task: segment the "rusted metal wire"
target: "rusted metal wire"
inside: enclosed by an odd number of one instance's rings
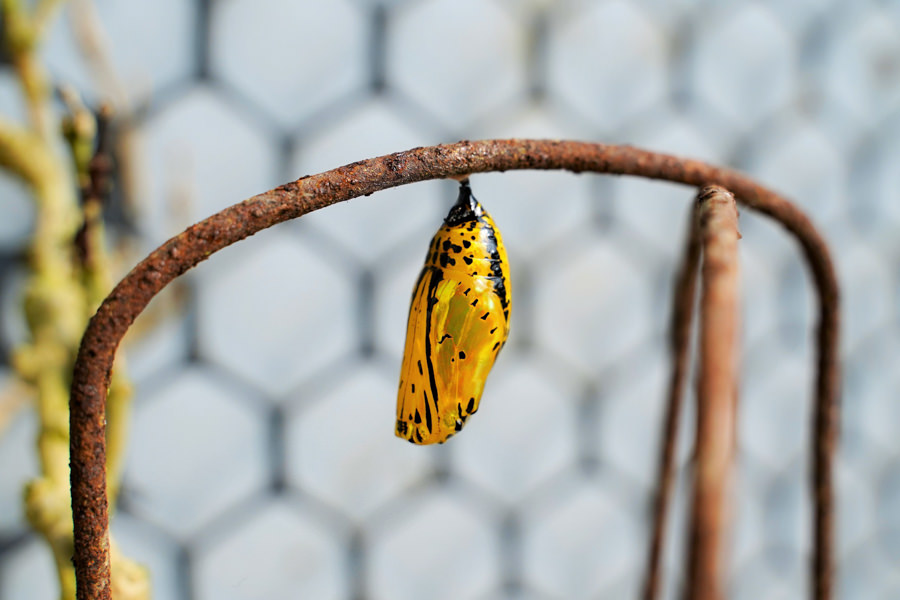
[[[335,203],[407,183],[492,171],[534,169],[633,175],[697,186],[717,183],[732,191],[741,203],[774,218],[796,237],[802,248],[818,291],[819,310],[814,452],[815,546],[814,591],[819,600],[829,599],[832,585],[833,512],[832,467],[838,416],[837,393],[839,388],[838,341],[839,337],[838,288],[832,262],[826,244],[806,216],[791,203],[739,173],[700,162],[633,148],[580,142],[540,140],[486,140],[419,148],[354,163],[281,186],[232,206],[191,227],[160,246],[130,272],[107,297],[87,327],[74,369],[70,403],[72,504],[75,527],[74,561],[77,575],[79,600],[109,600],[108,511],[105,484],[105,398],[115,351],[126,331],[154,296],[172,280],[221,249],[269,227]]]
[[[702,246],[701,290],[699,317],[697,396],[697,419],[689,545],[687,560],[685,598],[692,600],[720,600],[725,597],[725,550],[728,526],[731,514],[729,496],[733,481],[732,467],[735,453],[739,319],[738,213],[733,195],[719,186],[707,186],[700,191],[697,198],[697,228]]]
[[[696,226],[698,218],[696,202],[690,211],[686,245],[676,277],[670,326],[670,345],[671,367],[657,474],[657,487],[654,498],[652,531],[643,590],[643,600],[657,600],[662,580],[662,560],[665,544],[671,497],[675,478],[675,456],[687,374],[689,366],[689,354],[698,268],[701,248],[699,230]]]

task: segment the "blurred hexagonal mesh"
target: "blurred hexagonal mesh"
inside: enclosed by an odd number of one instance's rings
[[[334,206],[231,247],[187,276],[170,311],[126,347],[138,390],[120,507],[111,526],[125,552],[150,567],[157,599],[343,598],[624,598],[638,595],[644,562],[667,367],[665,334],[673,276],[693,190],[662,183],[565,173],[516,172],[473,176],[472,188],[505,233],[515,296],[511,337],[486,387],[482,409],[462,434],[441,447],[415,447],[393,437],[394,403],[410,293],[429,240],[457,191],[452,181],[418,183]],[[141,255],[201,217],[279,183],[379,154],[465,138],[544,137],[627,143],[737,167],[796,200],[824,231],[837,259],[844,293],[844,416],[838,462],[840,598],[900,598],[900,442],[898,290],[900,206],[900,7],[875,0],[596,1],[498,0],[169,0],[147,3],[95,0],[112,62],[135,118],[137,203],[113,231],[133,233]],[[766,219],[745,211],[742,217],[743,324],[738,467],[729,589],[733,598],[798,598],[806,595],[810,544],[807,443],[811,411],[813,309],[810,281],[794,244]],[[0,436],[0,598],[57,598],[51,556],[23,522],[20,490],[37,472],[34,414],[23,409]],[[5,355],[26,336],[20,309],[23,249],[33,221],[27,192],[3,174],[0,231],[1,338]],[[57,81],[73,83],[91,103],[104,95],[73,35],[70,13],[50,31],[43,56]],[[665,556],[667,598],[679,591],[692,416],[686,416],[672,534]],[[23,114],[12,74],[0,71],[0,111],[8,117]]]

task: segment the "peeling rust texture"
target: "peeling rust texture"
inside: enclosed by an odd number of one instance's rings
[[[818,355],[814,416],[813,489],[815,504],[813,597],[822,600],[830,598],[832,585],[833,527],[832,465],[838,422],[839,365],[837,355],[839,337],[838,288],[827,245],[802,211],[791,203],[739,173],[695,161],[633,148],[580,142],[540,140],[486,140],[420,148],[362,161],[289,183],[232,206],[187,229],[155,250],[124,278],[101,305],[85,331],[74,370],[70,402],[72,503],[75,531],[74,561],[76,570],[78,600],[109,600],[108,512],[105,483],[105,401],[115,350],[130,325],[156,294],[177,277],[221,249],[276,224],[339,202],[388,188],[424,180],[459,177],[470,173],[530,169],[634,175],[700,187],[716,183],[732,191],[741,204],[766,214],[782,224],[799,241],[815,282],[819,300]]]

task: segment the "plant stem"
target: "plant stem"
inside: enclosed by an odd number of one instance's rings
[[[42,475],[27,486],[25,493],[25,512],[30,523],[45,539],[52,550],[57,568],[62,600],[75,598],[75,577],[71,558],[73,551],[73,524],[69,494],[69,432],[68,393],[78,343],[87,321],[89,305],[96,305],[103,294],[94,275],[75,261],[74,244],[83,217],[75,197],[75,187],[63,159],[54,150],[60,130],[51,110],[49,80],[37,54],[40,39],[63,0],[40,0],[32,15],[27,14],[18,0],[2,0],[4,40],[22,88],[29,116],[30,129],[0,120],[0,165],[22,179],[31,189],[36,205],[36,223],[29,249],[30,275],[26,284],[24,307],[30,338],[29,342],[16,350],[13,361],[19,376],[34,387],[40,426],[37,443]],[[120,599],[141,599],[149,597],[149,582],[142,569],[116,554],[115,588],[136,591],[118,595]],[[112,444],[111,461],[120,460],[122,442]],[[117,437],[123,429],[120,418],[111,424],[111,437]],[[102,248],[102,240],[98,237],[92,242]],[[105,255],[99,255],[98,261],[106,261]],[[95,235],[103,236],[100,228]]]

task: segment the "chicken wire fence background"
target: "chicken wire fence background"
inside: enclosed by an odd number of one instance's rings
[[[636,596],[644,566],[667,364],[665,335],[673,275],[694,190],[629,178],[519,172],[473,176],[473,190],[498,223],[509,249],[514,299],[510,340],[487,384],[483,408],[460,435],[441,447],[417,448],[393,437],[394,404],[410,293],[431,236],[457,193],[454,182],[424,182],[329,208],[230,247],[163,295],[178,307],[126,348],[138,393],[121,501],[111,529],[126,553],[151,567],[157,599],[302,598],[616,598]],[[844,295],[844,413],[838,467],[839,597],[892,598],[900,595],[896,558],[900,541],[900,464],[897,296],[900,199],[900,3],[883,1],[590,2],[437,0],[394,2],[205,0],[132,3],[96,0],[112,56],[136,115],[140,196],[132,219],[120,219],[117,231],[136,235],[134,260],[204,215],[280,183],[366,157],[462,138],[549,137],[628,143],[737,167],[803,205],[833,247]],[[752,213],[742,213],[743,357],[730,588],[733,598],[796,598],[805,595],[810,548],[807,452],[812,391],[812,291],[796,247],[778,228]],[[57,593],[52,557],[23,524],[21,486],[37,473],[34,416],[24,410],[0,436],[0,598],[52,599]],[[2,349],[5,357],[25,336],[19,303],[31,205],[25,190],[1,178]],[[50,32],[43,54],[54,75],[97,101],[98,88],[78,51],[66,17]],[[666,553],[667,598],[677,590],[684,546],[684,489],[694,417],[684,419],[673,535]],[[15,116],[23,113],[10,72],[0,71],[0,112]]]

